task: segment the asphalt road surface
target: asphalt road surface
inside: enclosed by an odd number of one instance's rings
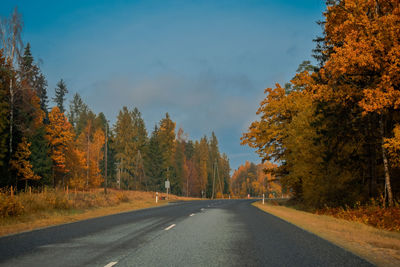
[[[87,220],[38,230],[0,238],[0,266],[157,266],[371,266],[371,264],[348,252],[322,239],[280,219],[259,210],[251,205],[251,200],[212,200],[172,203],[167,206],[136,211]]]

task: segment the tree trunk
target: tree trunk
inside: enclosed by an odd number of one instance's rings
[[[105,131],[106,132],[105,137],[105,166],[104,189],[104,193],[107,194],[107,185],[108,187],[107,181],[108,183],[107,177],[108,179],[107,170],[107,160],[108,148],[107,150],[108,144],[108,126],[106,122],[106,126]]]
[[[90,164],[90,121],[89,123],[87,135],[87,172],[86,183],[86,187],[88,187],[89,180]]]
[[[11,158],[13,150],[12,144],[13,142],[13,130],[14,112],[14,91],[12,86],[13,82],[12,78],[11,77],[10,84],[10,89],[9,87],[10,93],[10,131],[9,146],[10,158]]]
[[[390,180],[389,166],[384,146],[384,130],[383,119],[383,115],[381,115],[379,120],[380,128],[381,139],[382,155],[384,167],[385,183],[385,192],[387,193],[388,199],[388,204],[391,208],[393,205],[393,197]]]

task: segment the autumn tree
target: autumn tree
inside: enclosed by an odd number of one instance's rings
[[[51,174],[52,163],[48,156],[49,152],[49,144],[45,137],[46,133],[45,126],[44,124],[47,116],[47,95],[43,78],[45,79],[39,68],[35,63],[28,43],[20,60],[19,79],[21,89],[16,94],[16,107],[19,107],[15,112],[16,132],[28,138],[28,142],[31,144],[30,149],[32,153],[30,158],[34,172],[42,178],[41,183],[49,183]],[[42,99],[38,97],[39,92]]]
[[[325,101],[333,101],[343,106],[349,106],[355,109],[360,108],[361,116],[366,116],[371,124],[377,121],[380,137],[380,147],[385,180],[385,192],[388,198],[389,205],[393,205],[393,196],[391,188],[390,167],[387,152],[385,148],[385,138],[393,137],[393,130],[398,122],[393,115],[398,113],[400,102],[399,75],[400,67],[398,61],[400,54],[399,32],[400,26],[400,11],[398,1],[393,0],[389,1],[378,0],[374,1],[351,0],[330,3],[327,8],[325,26],[325,43],[332,48],[329,57],[320,72],[323,84],[316,86],[316,95]]]
[[[50,143],[51,153],[51,158],[53,162],[53,186],[56,186],[59,181],[62,181],[63,186],[65,183],[65,176],[69,170],[68,169],[66,163],[66,156],[69,151],[72,142],[74,138],[74,134],[72,130],[72,125],[68,121],[64,114],[60,112],[59,108],[56,105],[49,114],[49,125],[46,126],[46,137]]]
[[[277,166],[269,162],[262,163],[257,165],[246,160],[245,164],[239,166],[237,170],[235,170],[232,176],[231,183],[231,188],[233,195],[243,197],[247,197],[248,193],[252,196],[262,196],[263,193],[267,197],[277,197],[281,195],[281,186],[279,180],[271,172],[266,171],[275,169]]]
[[[29,158],[31,155],[31,151],[29,150],[30,144],[24,136],[21,143],[19,143],[16,151],[13,157],[10,162],[11,168],[17,171],[17,179],[20,180],[24,180],[25,182],[25,187],[27,187],[28,181],[29,180],[39,180],[40,176],[36,175],[32,169],[32,165],[30,162]]]

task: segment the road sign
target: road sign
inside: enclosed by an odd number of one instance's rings
[[[165,188],[168,189],[170,188],[170,183],[168,179],[166,182],[165,180]]]

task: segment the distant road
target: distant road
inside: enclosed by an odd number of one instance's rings
[[[212,200],[172,203],[167,206],[119,214],[67,224],[0,238],[0,266],[157,266],[372,266],[368,262],[314,235],[300,229],[278,218],[261,211],[251,205],[254,200]]]

